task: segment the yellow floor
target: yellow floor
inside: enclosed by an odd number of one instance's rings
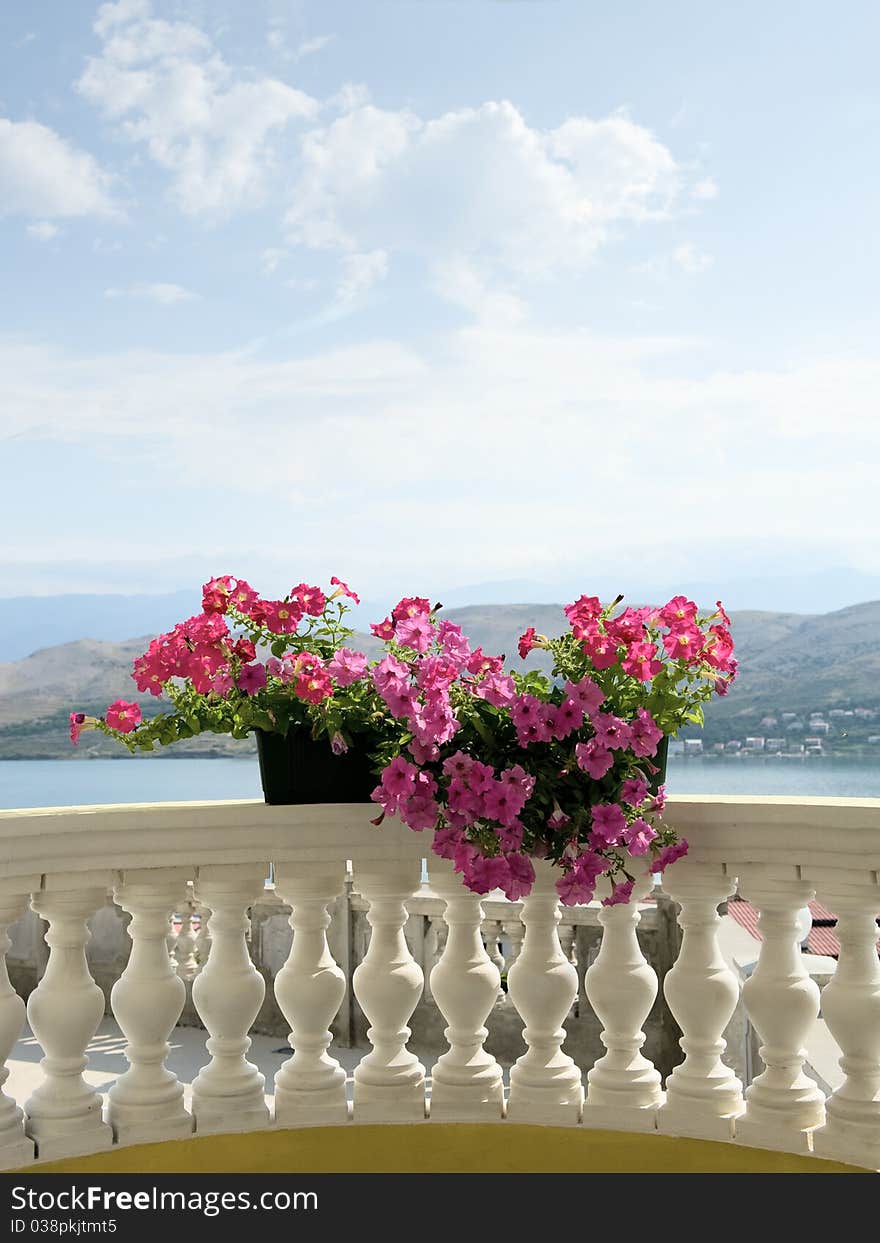
[[[257,1131],[245,1134],[204,1136],[160,1143],[113,1148],[106,1152],[33,1166],[33,1173],[220,1173],[435,1172],[653,1172],[664,1173],[691,1172],[800,1172],[821,1173],[854,1172],[854,1167],[833,1162],[715,1142],[630,1133],[508,1124],[426,1124],[410,1125],[351,1125],[339,1127]]]

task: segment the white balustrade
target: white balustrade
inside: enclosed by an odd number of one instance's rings
[[[188,897],[180,903],[179,915],[182,923],[174,944],[174,957],[176,973],[184,981],[191,981],[198,972],[199,966],[196,951],[197,938],[193,928],[195,908],[194,903]]]
[[[108,1118],[118,1142],[137,1143],[184,1136],[193,1130],[193,1119],[183,1105],[183,1086],[164,1063],[170,1049],[168,1040],[180,1016],[186,996],[185,984],[175,973],[167,953],[166,939],[170,916],[186,891],[186,874],[178,870],[148,869],[127,871],[124,882],[115,888],[115,901],[132,916],[127,932],[133,942],[128,964],[111,991],[111,1007],[127,1042],[125,1053],[131,1068],[118,1078],[108,1093]]]
[[[525,932],[521,919],[517,917],[516,919],[507,920],[502,923],[502,930],[508,944],[508,951],[505,960],[508,976],[511,968],[521,953]]]
[[[210,907],[209,927],[212,945],[208,962],[193,983],[193,1001],[209,1035],[206,1045],[212,1061],[200,1070],[192,1085],[192,1106],[197,1132],[248,1131],[268,1125],[269,1113],[264,1094],[265,1078],[245,1056],[251,1044],[249,1031],[264,1000],[265,982],[251,961],[247,945],[248,908],[263,890],[268,865],[212,865],[200,867],[195,885],[196,896]]]
[[[27,1134],[36,1141],[41,1159],[56,1159],[109,1148],[113,1139],[111,1127],[102,1119],[103,1097],[82,1077],[88,1061],[86,1050],[96,1032],[105,1010],[104,995],[90,975],[84,950],[89,936],[86,920],[105,904],[110,875],[103,873],[84,876],[59,874],[48,876],[44,887],[33,895],[32,908],[50,924],[45,938],[50,950],[46,972],[27,1002],[28,1023],[45,1054],[41,1062],[44,1079],[25,1103]]]
[[[282,1126],[344,1123],[348,1118],[345,1071],[327,1051],[331,1041],[329,1026],[339,1009],[346,990],[345,976],[330,953],[325,933],[331,922],[326,906],[344,890],[345,874],[342,863],[335,866],[302,864],[295,867],[280,865],[275,874],[276,891],[291,907],[289,922],[294,934],[288,959],[275,980],[275,996],[291,1028],[289,1040],[294,1052],[277,1073],[275,1081],[275,1120]]]
[[[448,1049],[433,1066],[430,1115],[433,1120],[483,1121],[501,1118],[504,1104],[502,1072],[497,1060],[482,1047],[489,1033],[485,1023],[497,999],[500,986],[499,970],[488,955],[481,938],[482,906],[479,896],[466,890],[448,862],[440,859],[431,862],[431,886],[446,902],[445,918],[449,931],[443,955],[431,974],[430,984],[434,999],[448,1024],[444,1034],[449,1044]]]
[[[678,959],[664,979],[664,993],[670,1009],[683,1032],[680,1043],[686,1059],[674,1068],[666,1083],[666,1100],[657,1113],[658,1128],[661,1132],[710,1139],[732,1139],[735,1120],[744,1110],[741,1082],[721,1059],[727,1045],[722,1035],[734,1013],[739,997],[739,983],[723,956],[718,940],[719,906],[733,890],[733,884],[720,865],[694,864],[687,858],[669,870],[663,884],[666,891],[681,907],[677,920],[684,934]]]
[[[25,1004],[14,990],[9,979],[6,962],[6,953],[12,943],[6,931],[28,908],[30,888],[40,885],[39,877],[34,877],[30,883],[18,883],[16,892],[0,891],[0,1171],[30,1162],[34,1156],[34,1142],[25,1135],[23,1110],[2,1090],[9,1073],[5,1064],[22,1030],[25,1019]]]
[[[194,950],[197,966],[197,971],[201,970],[207,962],[210,949],[210,935],[208,929],[208,924],[210,913],[209,908],[194,900],[193,907],[198,917],[199,925],[195,941]]]
[[[507,1116],[516,1121],[558,1125],[577,1123],[580,1117],[584,1096],[580,1069],[561,1047],[566,1035],[563,1024],[571,1009],[578,992],[577,971],[562,952],[557,931],[560,913],[555,884],[559,871],[543,860],[535,860],[536,879],[531,892],[522,902],[522,922],[526,930],[522,950],[508,972],[508,993],[525,1024],[523,1036],[528,1048],[511,1069]]]
[[[762,1040],[759,1052],[766,1068],[745,1091],[746,1112],[736,1121],[736,1140],[757,1147],[809,1152],[809,1131],[825,1122],[824,1093],[803,1069],[806,1053],[805,1044],[819,1011],[819,990],[803,964],[800,946],[799,913],[815,895],[810,883],[799,879],[796,866],[760,867],[747,864],[739,870],[740,892],[760,910],[758,929],[763,936],[757,966],[743,987],[743,997],[751,1021]]]
[[[639,944],[636,932],[640,917],[637,903],[652,889],[653,876],[633,863],[629,864],[636,878],[632,902],[602,908],[599,917],[603,930],[600,951],[586,973],[585,986],[588,1000],[603,1024],[601,1039],[607,1051],[588,1072],[588,1085],[583,1117],[584,1126],[639,1131],[655,1130],[657,1109],[663,1102],[660,1073],[640,1051],[646,1037],[642,1027],[657,995],[658,985],[656,973],[646,960]]]
[[[553,868],[537,860],[535,889],[520,903],[470,893],[444,861],[429,859],[430,885],[419,884],[427,841],[390,818],[377,830],[372,806],[276,807],[247,802],[0,811],[0,941],[28,901],[48,923],[48,965],[27,1003],[31,1029],[44,1054],[40,1069],[24,1067],[13,1046],[22,1028],[22,1004],[0,966],[0,1168],[19,1169],[39,1161],[99,1151],[114,1143],[186,1136],[195,1121],[197,1132],[250,1131],[269,1124],[264,1077],[248,1059],[249,1035],[266,988],[249,955],[247,912],[262,892],[272,859],[279,893],[290,904],[293,944],[275,983],[277,1001],[289,1023],[292,1054],[275,1076],[276,1126],[343,1124],[349,1116],[344,1072],[330,1052],[330,1027],[345,996],[345,975],[328,946],[329,909],[343,889],[345,860],[353,860],[354,891],[349,898],[355,951],[361,923],[370,935],[352,989],[369,1023],[370,1049],[355,1062],[353,1118],[357,1123],[425,1121],[426,1077],[408,1026],[423,989],[422,970],[403,934],[408,918],[433,999],[446,1021],[447,1048],[433,1066],[429,1124],[486,1120],[660,1131],[880,1167],[880,962],[876,947],[880,906],[880,800],[670,798],[666,817],[691,842],[690,856],[666,871],[663,886],[680,907],[681,950],[663,985],[668,1005],[681,1028],[682,1057],[662,1091],[659,1073],[643,1055],[645,1024],[658,984],[638,942],[639,916],[660,927],[653,905],[639,903],[651,881],[642,870],[630,905],[559,908]],[[89,1072],[88,1051],[106,1006],[86,960],[89,916],[103,908],[110,888],[130,918],[130,962],[112,990],[112,1007],[127,1042],[128,1069],[105,1084]],[[743,1003],[760,1037],[765,1068],[744,1092],[725,1058],[724,1033],[737,1001],[737,982],[720,949],[718,905],[737,888],[761,913],[756,967],[743,989]],[[839,918],[840,960],[822,998],[822,1017],[841,1050],[843,1080],[827,1101],[803,1065],[820,1001],[799,947],[799,914],[814,892]],[[603,1027],[606,1052],[589,1070],[584,1102],[581,1069],[562,1049],[576,999],[578,974],[572,962],[574,929],[599,923],[602,947],[586,973],[585,991]],[[192,1116],[185,1111],[181,1085],[164,1063],[194,962],[193,1000],[207,1031],[206,1059],[192,1086]],[[487,1029],[510,1022],[512,1002],[522,1018],[527,1050],[512,1069],[506,1111],[500,1069],[486,1049]],[[501,930],[506,950],[510,1000],[497,1007]],[[165,948],[171,911],[183,916],[172,959]],[[105,1116],[97,1083],[109,1088]],[[27,935],[12,931],[16,954]]]
[[[821,993],[822,1016],[842,1051],[840,1065],[846,1078],[826,1102],[826,1125],[813,1134],[813,1147],[817,1155],[880,1168],[880,967],[877,916],[880,911],[880,884],[853,883],[852,876],[838,874],[838,880],[823,880],[821,898],[838,916],[836,932],[841,945],[837,971]]]
[[[370,1025],[367,1034],[373,1048],[359,1063],[354,1074],[354,1121],[412,1121],[425,1118],[425,1071],[415,1054],[406,1048],[411,1032],[407,1024],[422,992],[423,973],[410,952],[402,929],[408,917],[405,903],[420,888],[421,866],[414,863],[376,872],[365,865],[363,872],[355,871],[355,885],[370,904],[367,918],[372,931],[366,955],[353,974],[354,993]]]

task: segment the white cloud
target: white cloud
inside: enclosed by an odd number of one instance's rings
[[[672,259],[683,271],[689,274],[698,274],[708,269],[714,262],[714,257],[692,243],[685,243],[674,249],[672,253]]]
[[[618,114],[599,120],[574,116],[548,132],[531,127],[513,104],[490,102],[425,120],[408,110],[387,111],[365,103],[306,135],[302,145],[302,170],[287,217],[289,240],[310,247],[360,251],[381,249],[415,254],[426,262],[432,284],[463,305],[474,301],[485,309],[494,297],[508,320],[518,284],[581,268],[623,227],[669,216],[682,189],[683,174],[669,150],[645,128]]]
[[[94,28],[102,44],[100,55],[90,58],[76,88],[133,143],[144,146],[152,160],[171,176],[171,197],[187,214],[221,216],[259,203],[277,160],[277,138],[292,120],[314,117],[319,105],[306,94],[273,77],[235,73],[205,33],[190,22],[157,20],[147,0],[121,0],[100,7]]]
[[[199,295],[179,285],[172,283],[155,282],[153,283],[139,283],[123,288],[114,287],[106,289],[104,293],[105,297],[112,299],[121,298],[131,298],[151,301],[164,305],[172,305],[197,299]]]
[[[39,221],[26,226],[26,231],[28,235],[40,241],[49,241],[59,235],[62,231],[59,226],[55,225],[50,221]]]
[[[195,355],[143,351],[81,359],[23,342],[0,343],[0,400],[7,434],[89,446],[125,466],[126,477],[149,492],[158,469],[172,489],[178,481],[188,498],[166,534],[181,555],[216,537],[216,512],[209,499],[221,483],[227,504],[264,514],[259,543],[269,553],[273,529],[288,555],[293,531],[313,564],[339,563],[340,550],[365,573],[412,566],[410,524],[418,531],[419,565],[430,582],[522,576],[524,566],[551,571],[564,561],[634,574],[648,562],[689,579],[716,569],[721,558],[774,542],[819,554],[841,546],[853,560],[876,558],[873,465],[880,451],[880,428],[874,416],[880,394],[880,363],[869,357],[808,357],[778,369],[726,371],[708,366],[699,342],[657,336],[622,340],[578,331],[540,331],[524,323],[500,329],[474,327],[440,337],[419,351],[386,339],[297,358],[266,360],[248,352]]]
[[[101,168],[91,155],[69,143],[52,129],[35,121],[14,122],[0,117],[0,216],[22,215],[40,218],[66,218],[82,216],[112,216],[118,214],[111,198],[113,178]]]
[[[716,198],[719,193],[719,188],[715,180],[710,176],[699,181],[691,188],[691,197],[701,200],[710,200]]]
[[[317,53],[333,41],[334,35],[320,35],[304,41],[300,43],[293,54],[296,61]]]

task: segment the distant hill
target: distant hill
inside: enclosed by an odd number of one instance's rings
[[[806,714],[838,707],[880,707],[880,600],[821,615],[746,611],[732,614],[733,630],[742,673],[729,697],[710,704],[704,735],[707,742],[757,731],[761,718],[789,711]],[[147,646],[149,636],[115,643],[88,638],[43,649],[23,659],[0,664],[0,758],[74,757],[67,736],[69,711],[76,709],[98,714],[117,696],[139,699],[146,710],[155,710],[156,702],[150,695],[138,696],[130,676],[132,661]],[[517,638],[530,624],[543,633],[559,633],[566,623],[560,604],[515,604],[511,605],[475,605],[444,612],[489,654],[505,653],[511,665],[519,665]],[[180,745],[167,754],[233,754],[252,749],[252,744],[209,734]],[[99,735],[86,734],[78,751],[123,756],[126,751]],[[376,641],[364,635],[359,645],[375,654]],[[528,663],[546,666],[546,656],[535,653]]]

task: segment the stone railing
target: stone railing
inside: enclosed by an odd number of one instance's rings
[[[560,944],[553,873],[542,864],[532,893],[520,906],[525,939],[507,970],[507,993],[522,1022],[525,1048],[507,1079],[486,1045],[486,1020],[498,1000],[497,916],[492,904],[466,891],[445,861],[428,860],[430,897],[420,897],[425,839],[390,821],[376,830],[366,806],[274,807],[244,801],[0,812],[0,925],[13,926],[28,904],[47,924],[48,963],[27,1003],[27,1020],[44,1053],[41,1082],[25,1103],[0,1096],[0,1168],[99,1150],[110,1145],[204,1133],[337,1123],[496,1120],[649,1131],[828,1156],[873,1168],[880,1164],[880,963],[876,949],[880,886],[880,800],[682,798],[670,800],[668,818],[691,840],[691,854],[669,871],[663,886],[681,907],[682,947],[664,982],[665,998],[682,1031],[683,1059],[665,1079],[644,1055],[643,1025],[657,994],[657,977],[639,945],[639,905],[600,909],[601,946],[585,977],[585,997],[600,1020],[605,1051],[586,1074],[561,1047],[580,981],[568,947]],[[277,1003],[290,1025],[293,1054],[276,1075],[272,1118],[263,1077],[247,1059],[249,1035],[267,989],[249,954],[247,913],[261,894],[271,864],[277,896],[291,907],[292,947],[273,984]],[[83,1078],[87,1049],[104,1011],[104,996],[87,968],[87,920],[105,907],[108,888],[130,917],[131,955],[111,994],[112,1010],[126,1039],[129,1068],[103,1097]],[[739,985],[718,947],[719,905],[738,888],[761,912],[761,955],[742,992],[750,1020],[760,1034],[764,1070],[745,1091],[723,1058],[723,1034],[739,1001]],[[327,945],[328,907],[344,891],[347,860],[373,932],[353,976],[353,993],[368,1022],[371,1048],[354,1070],[350,1102],[345,1073],[327,1051],[347,984]],[[800,960],[798,914],[814,893],[839,915],[840,963],[822,998],[823,1017],[842,1050],[843,1082],[829,1098],[803,1072],[804,1046],[819,1009],[819,992]],[[170,913],[191,913],[190,902],[209,912],[210,953],[192,983],[192,1000],[207,1031],[209,1060],[193,1082],[191,1110],[185,1109],[182,1086],[165,1067],[169,1036],[183,1009],[195,929],[188,927],[173,964],[168,951]],[[447,1046],[427,1082],[424,1067],[406,1044],[425,979],[403,933],[409,913],[429,901],[426,930],[437,942],[428,988],[445,1021]],[[24,1005],[11,986],[0,984],[0,1048],[5,1062],[21,1030]],[[646,896],[653,878],[640,873],[636,897]]]

